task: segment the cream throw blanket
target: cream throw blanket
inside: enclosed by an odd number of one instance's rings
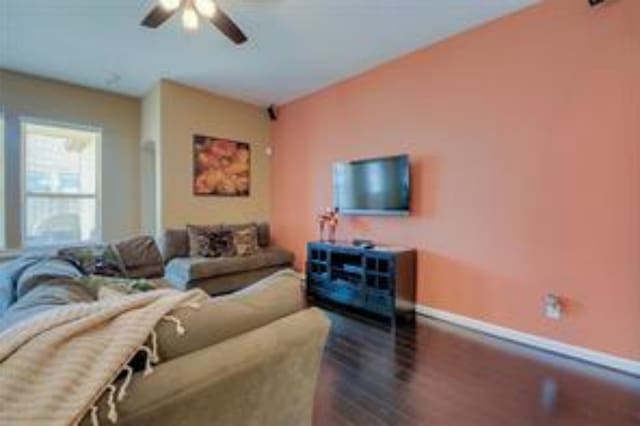
[[[187,292],[165,289],[88,303],[79,303],[51,309],[20,323],[0,334],[0,425],[60,425],[77,424],[88,412],[97,423],[95,403],[105,391],[109,393],[109,418],[114,424],[117,420],[116,402],[124,397],[132,372],[127,363],[141,349],[147,351],[147,373],[151,371],[151,362],[157,362],[154,327],[162,319],[174,321],[178,335],[184,332],[178,319],[168,314],[177,309],[189,307],[195,308],[208,296],[198,289]],[[122,371],[127,371],[127,378],[119,390],[112,383]],[[149,346],[144,345],[148,339],[152,342]]]

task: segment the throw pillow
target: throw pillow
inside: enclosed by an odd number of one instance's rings
[[[243,229],[236,230],[233,234],[233,241],[237,255],[242,256],[246,256],[251,255],[255,253],[259,250],[258,237],[258,230],[256,226],[250,226]]]
[[[209,248],[210,234],[215,232],[221,230],[221,226],[214,225],[213,226],[187,225],[187,231],[189,250],[189,256],[192,257],[203,256],[208,257]]]
[[[189,226],[188,231],[190,243],[190,255],[204,257],[226,257],[235,255],[235,248],[233,240],[233,233],[229,230],[223,229],[218,226],[211,227],[195,226]]]
[[[234,242],[234,236],[232,231],[224,229],[218,231],[211,234],[209,242],[210,257],[227,257],[234,256],[236,253]]]
[[[233,231],[244,229],[254,226],[257,227],[258,243],[259,247],[266,247],[270,245],[270,227],[268,223],[264,222],[248,222],[250,223],[236,224],[229,224],[223,225],[225,229],[229,229]]]

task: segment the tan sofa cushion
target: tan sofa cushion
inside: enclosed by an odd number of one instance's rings
[[[186,229],[167,229],[163,234],[159,242],[160,249],[164,259],[165,263],[177,257],[189,257],[189,238]]]
[[[126,267],[130,267],[134,268],[162,262],[161,254],[153,238],[149,236],[137,236],[116,242],[112,245],[117,251]]]
[[[270,276],[243,290],[230,295],[212,298],[198,309],[182,308],[172,314],[180,320],[186,331],[182,336],[177,335],[175,323],[161,320],[156,329],[160,359],[164,362],[168,360],[222,341],[262,326],[303,309],[306,305],[303,289],[299,276],[291,270],[285,270]]]
[[[195,257],[183,258],[176,258],[172,260],[167,264],[166,275],[173,284],[182,285],[195,280],[219,276],[263,268],[267,267],[292,264],[293,260],[293,254],[285,250],[275,247],[269,247],[260,250],[252,255],[214,258]]]
[[[112,248],[119,257],[128,278],[157,278],[164,276],[164,263],[163,258],[155,241],[151,236],[138,236],[121,241],[111,245]]]
[[[144,377],[142,371],[133,376],[124,400],[117,402],[118,426],[134,426],[145,425],[162,426],[191,425],[224,426],[311,426],[315,391],[324,345],[329,329],[329,321],[323,312],[313,308],[297,312],[261,327],[155,366],[153,374]],[[111,425],[106,415],[110,412],[108,401],[109,392],[105,392],[98,401],[98,415],[100,425]],[[81,426],[92,426],[90,416],[86,415],[81,422]],[[123,379],[115,383],[119,390]]]

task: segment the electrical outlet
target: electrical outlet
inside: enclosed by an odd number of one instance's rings
[[[552,294],[548,294],[545,298],[544,309],[545,316],[551,319],[558,320],[561,318],[562,312],[562,305],[560,297],[556,295]]]

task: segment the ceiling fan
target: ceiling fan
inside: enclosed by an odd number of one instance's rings
[[[247,37],[228,15],[219,8],[213,0],[159,0],[158,3],[141,22],[141,25],[150,28],[156,28],[172,17],[182,6],[182,23],[185,29],[193,31],[198,29],[199,25],[199,17],[211,22],[215,27],[236,44],[242,44],[247,41]]]

